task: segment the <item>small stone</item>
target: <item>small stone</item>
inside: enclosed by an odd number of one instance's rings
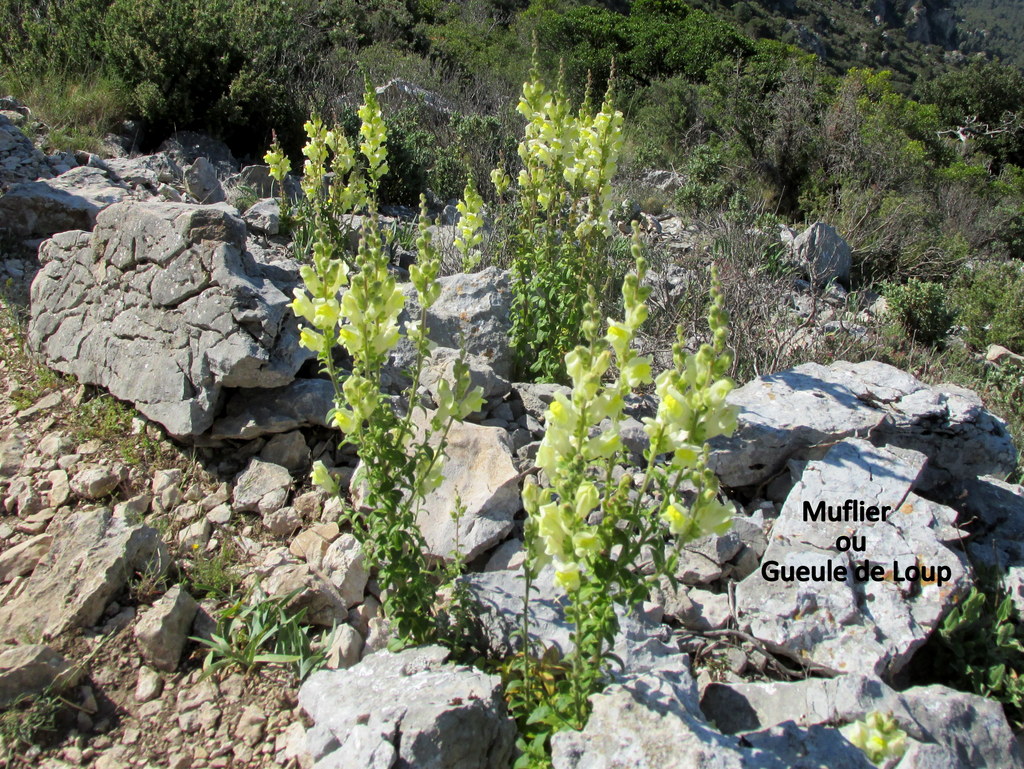
[[[113,492],[121,482],[120,474],[115,472],[111,467],[91,465],[85,467],[77,472],[71,482],[71,488],[79,498],[87,500],[95,500],[106,496]]]
[[[292,472],[299,472],[304,470],[310,465],[310,452],[305,439],[300,431],[293,431],[273,436],[260,453],[260,458],[267,462],[281,466]]]
[[[181,469],[158,470],[154,475],[151,486],[154,504],[157,512],[167,512],[177,506],[182,500],[182,493],[180,487],[183,475]]]
[[[241,740],[250,748],[254,747],[262,738],[267,719],[258,707],[251,705],[244,709],[235,730],[235,737]]]
[[[285,467],[254,458],[237,480],[234,492],[234,509],[239,512],[270,512],[283,506],[292,485],[292,476]]]
[[[349,624],[343,624],[330,636],[326,662],[326,667],[330,669],[345,669],[359,662],[365,642],[359,632]]]
[[[264,515],[262,521],[264,526],[276,537],[284,538],[289,536],[302,526],[302,519],[295,507],[284,507],[272,512]]]
[[[147,666],[141,666],[137,679],[137,683],[134,695],[136,701],[140,703],[147,703],[159,697],[163,688],[163,679],[155,670]]]
[[[180,532],[178,536],[179,543],[183,551],[199,550],[205,547],[211,536],[212,528],[210,521],[205,518],[205,517],[191,524]]]
[[[30,574],[42,558],[49,550],[53,541],[53,535],[44,533],[32,537],[0,553],[0,583],[8,582],[16,577]]]
[[[336,523],[328,523],[317,525],[300,533],[291,543],[289,550],[292,554],[309,562],[320,563],[329,546],[340,534],[340,529]]]
[[[209,511],[206,515],[206,519],[212,524],[220,526],[225,525],[230,522],[232,513],[231,508],[225,504],[221,504]]]
[[[148,610],[141,617],[135,629],[135,636],[144,658],[157,669],[169,672],[176,670],[186,639],[186,632],[191,625],[198,609],[198,605],[193,598],[178,585],[172,588]]]

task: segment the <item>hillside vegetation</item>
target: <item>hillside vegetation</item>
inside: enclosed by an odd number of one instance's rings
[[[915,11],[906,3],[888,3],[874,16],[860,3],[684,3],[677,0],[589,3],[560,0],[477,0],[468,3],[416,0],[250,2],[179,0],[1,0],[2,87],[32,105],[46,141],[100,147],[103,135],[129,117],[143,125],[139,149],[153,148],[176,129],[212,131],[241,156],[261,157],[274,135],[297,164],[303,123],[312,110],[356,132],[355,102],[365,80],[381,85],[397,78],[434,93],[436,101],[384,96],[391,169],[381,183],[382,203],[413,204],[428,189],[441,202],[461,195],[468,179],[481,184],[497,163],[511,170],[522,126],[512,106],[534,55],[542,72],[574,98],[597,97],[612,80],[615,104],[625,113],[626,148],[616,181],[620,193],[650,214],[670,210],[704,224],[732,222],[718,249],[750,249],[734,240],[751,227],[761,232],[821,220],[831,223],[853,247],[852,289],[930,291],[935,300],[962,309],[963,337],[972,345],[1019,343],[1007,329],[1019,327],[1019,262],[1024,244],[1024,77],[1019,70],[980,58],[955,63],[940,46],[955,42],[947,5],[932,2]],[[910,334],[941,346],[950,328],[921,329],[920,313],[906,311],[903,325]],[[649,168],[675,170],[677,183],[658,188],[644,180]],[[829,43],[817,55],[806,32]],[[772,268],[772,249],[752,256]]]

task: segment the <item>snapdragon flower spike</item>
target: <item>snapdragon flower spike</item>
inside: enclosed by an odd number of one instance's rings
[[[270,174],[279,184],[283,183],[285,178],[291,169],[291,164],[289,158],[285,155],[278,142],[275,136],[270,149],[264,156],[264,160],[268,164]]]
[[[358,114],[361,120],[360,137],[360,151],[367,161],[367,174],[374,190],[388,170],[386,145],[387,135],[386,127],[383,117],[374,89],[367,83],[364,95],[364,104],[358,109]]]
[[[458,203],[457,208],[460,214],[460,218],[456,228],[455,247],[462,256],[463,271],[468,272],[477,266],[480,260],[480,254],[476,249],[483,240],[483,207],[484,203],[482,197],[477,191],[471,179],[466,185],[464,192],[464,199]]]
[[[608,524],[594,527],[587,521],[592,513],[602,507],[611,491],[603,497],[595,481],[624,448],[619,430],[631,381],[640,384],[650,382],[650,361],[636,354],[631,345],[639,326],[647,316],[643,303],[649,290],[639,285],[646,266],[638,257],[638,272],[626,278],[622,293],[627,321],[619,323],[610,320],[606,334],[599,335],[600,324],[595,301],[589,304],[583,331],[587,344],[578,346],[566,356],[566,367],[572,382],[572,395],[557,394],[546,414],[546,432],[535,461],[550,480],[550,488],[540,489],[531,484],[524,489],[524,506],[531,518],[531,556],[536,568],[553,560],[557,584],[570,594],[577,591],[596,563],[610,548],[612,517]],[[613,364],[618,364],[619,375],[610,383],[603,380]],[[601,428],[606,419],[610,425]]]

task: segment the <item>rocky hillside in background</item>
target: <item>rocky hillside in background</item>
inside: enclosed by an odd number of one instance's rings
[[[950,5],[961,19],[959,26],[962,50],[969,52],[981,51],[991,54],[1019,68],[1024,68],[1024,3],[1020,0],[951,0]]]
[[[848,0],[825,2],[818,0],[741,0],[737,2],[718,0],[698,0],[694,4],[731,20],[752,37],[778,40],[795,45],[818,56],[835,71],[844,72],[852,66],[892,69],[904,85],[910,85],[917,77],[942,70],[955,60],[966,35],[954,3],[943,0],[875,0],[871,2]]]

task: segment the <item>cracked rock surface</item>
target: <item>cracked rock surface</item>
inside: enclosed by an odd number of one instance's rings
[[[54,369],[77,376],[82,382],[104,386],[176,436],[198,435],[211,426],[225,388],[267,388],[288,385],[309,354],[298,345],[298,332],[284,289],[273,282],[245,249],[245,225],[228,207],[126,202],[109,207],[99,215],[93,236],[73,231],[54,237],[41,246],[42,269],[33,283],[29,344]]]

